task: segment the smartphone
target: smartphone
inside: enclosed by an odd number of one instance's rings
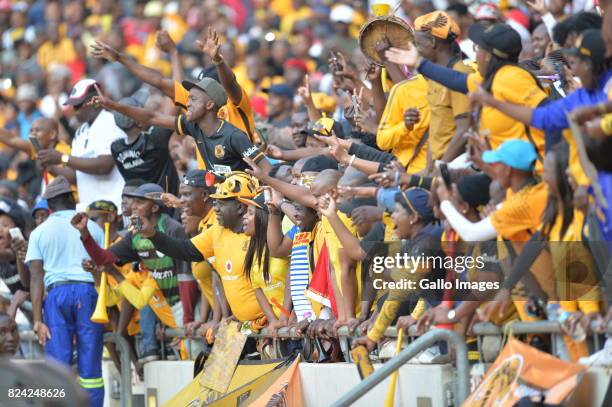
[[[447,188],[451,188],[452,183],[450,175],[447,164],[443,162],[438,162],[438,167],[440,171],[441,176]]]
[[[38,139],[33,137],[29,137],[30,143],[31,143],[33,147],[35,152],[37,153],[42,149],[40,143]]]
[[[127,230],[135,233],[139,232],[142,228],[142,222],[140,218],[140,217],[135,216],[137,217],[132,217],[130,220],[130,226]]]
[[[371,361],[369,357],[369,353],[366,347],[362,345],[360,345],[351,350],[351,357],[353,362],[357,367],[361,380],[363,380],[373,373],[374,370]]]
[[[9,229],[9,233],[11,237],[12,240],[25,240],[25,239],[20,229],[16,227],[14,228]]]
[[[270,190],[266,188],[266,189],[263,190],[264,196],[264,202],[268,203],[269,202],[273,199],[272,198]]]

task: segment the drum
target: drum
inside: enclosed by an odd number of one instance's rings
[[[359,35],[359,44],[362,51],[370,61],[378,65],[383,65],[383,61],[377,53],[376,48],[378,43],[387,41],[392,47],[407,49],[414,40],[414,33],[412,28],[402,19],[392,15],[387,16],[379,16],[373,18],[362,26]]]

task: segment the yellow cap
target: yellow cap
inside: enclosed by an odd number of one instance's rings
[[[256,197],[259,186],[257,180],[252,177],[247,173],[239,171],[236,171],[228,174],[224,181],[216,185],[216,189],[215,193],[211,195],[211,198],[216,199],[249,198]]]
[[[322,111],[331,115],[335,112],[336,108],[336,102],[334,98],[324,93],[317,92],[312,94],[312,98],[314,105],[316,109]]]

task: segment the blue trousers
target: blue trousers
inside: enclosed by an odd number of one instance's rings
[[[149,305],[147,305],[140,310],[140,326],[141,330],[140,335],[140,349],[141,355],[149,351],[155,351],[159,349],[159,344],[157,340],[155,330],[158,319],[156,315]]]
[[[102,407],[104,399],[104,385],[102,375],[102,361],[104,325],[95,323],[90,320],[95,308],[98,295],[93,285],[87,284],[68,284],[58,286],[50,290],[44,304],[44,322],[49,328],[51,337],[46,344],[46,355],[70,367],[72,362],[73,348],[76,337],[77,360],[79,383],[89,394],[91,407]]]

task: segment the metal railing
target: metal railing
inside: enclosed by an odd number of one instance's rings
[[[129,345],[126,339],[116,333],[104,333],[104,343],[114,343],[116,346],[119,353],[121,365],[120,378],[121,389],[120,394],[120,401],[121,407],[132,407],[132,394],[131,371],[131,363]],[[34,342],[38,340],[36,334],[32,331],[21,331],[19,334],[21,340]]]
[[[432,346],[439,341],[445,341],[449,347],[453,347],[455,351],[456,384],[454,398],[454,405],[459,405],[467,398],[469,386],[469,372],[467,351],[467,347],[462,336],[453,331],[442,329],[434,329],[421,336],[405,348],[396,356],[388,361],[381,367],[353,388],[338,400],[332,404],[332,407],[342,407],[349,406],[406,363],[420,352]]]

